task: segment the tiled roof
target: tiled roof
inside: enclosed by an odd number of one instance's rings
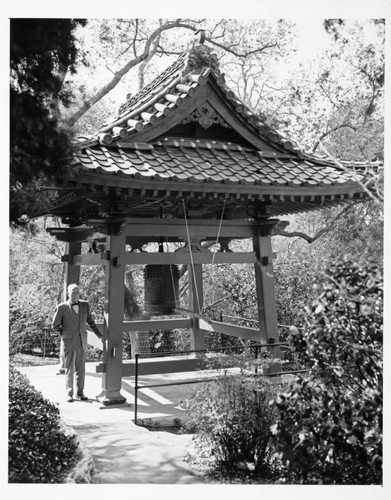
[[[264,186],[276,187],[287,186],[295,187],[318,186],[335,186],[355,183],[357,178],[351,173],[342,172],[335,167],[320,160],[317,162],[287,154],[266,153],[232,144],[194,140],[174,139],[166,139],[144,144],[132,143],[109,147],[95,145],[75,153],[74,162],[91,172],[155,181],[187,182],[213,184],[235,184],[239,186],[257,185]]]
[[[102,128],[95,137],[78,139],[73,159],[76,184],[87,186],[91,190],[110,187],[127,192],[127,198],[134,196],[161,199],[165,197],[176,198],[187,192],[192,196],[203,198],[208,197],[240,200],[243,206],[257,200],[273,206],[274,214],[299,212],[340,203],[348,199],[366,197],[360,182],[365,165],[347,163],[304,153],[293,143],[265,124],[245,106],[225,84],[224,76],[219,72],[216,56],[205,45],[199,45],[179,57],[177,61],[121,106],[116,119]],[[237,128],[236,136],[241,145],[221,140],[173,138],[176,125],[185,123],[184,116],[193,120],[194,108],[209,99],[214,92],[224,104],[225,117],[235,115],[234,124],[238,121],[247,128]],[[207,83],[209,91],[197,95]],[[219,124],[223,128],[228,125],[223,119]],[[192,108],[186,105],[194,97]],[[158,126],[163,120],[166,128]],[[176,113],[175,118],[171,121],[171,113]]]
[[[150,83],[129,99],[120,107],[117,119],[103,126],[96,135],[88,139],[80,139],[79,147],[97,144],[108,145],[113,142],[125,140],[132,140],[132,136],[154,125],[178,108],[186,107],[186,101],[198,91],[210,80],[218,87],[235,111],[259,137],[283,151],[301,153],[300,149],[297,144],[283,136],[280,132],[270,127],[265,123],[229,89],[225,82],[225,78],[219,69],[216,56],[209,48],[203,45],[198,45],[183,54],[169,67]]]

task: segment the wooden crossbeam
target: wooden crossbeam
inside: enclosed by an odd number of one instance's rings
[[[187,239],[187,229],[182,219],[164,219],[163,222],[156,219],[143,219],[134,218],[128,219],[124,231],[127,236],[148,236],[152,234],[162,236],[174,236],[181,237],[185,242]],[[251,238],[256,232],[259,225],[258,221],[233,221],[225,220],[220,231],[220,237],[241,238]],[[191,237],[212,237],[216,238],[219,225],[219,221],[202,219],[188,219],[188,229]]]
[[[108,261],[108,252],[103,252],[101,253],[88,253],[84,254],[74,255],[72,261],[72,265],[79,266],[99,266],[106,265]]]
[[[202,318],[199,318],[199,327],[205,330],[224,334],[248,340],[251,340],[259,342],[260,340],[260,333],[258,329],[224,323],[211,320],[212,321],[207,321]]]
[[[181,252],[150,253],[144,252],[129,252],[124,255],[124,265],[130,265],[164,264],[169,265],[190,265],[192,262],[191,257],[189,252],[183,251]],[[252,264],[256,263],[256,256],[255,252],[206,252],[193,252],[193,263],[196,264]],[[73,266],[98,266],[107,265],[109,252],[96,253],[90,253],[74,255],[71,260]],[[62,261],[66,261],[70,260],[67,255],[62,257]]]
[[[247,263],[254,264],[256,261],[256,256],[254,252],[193,252],[192,256],[192,260],[189,252],[181,252],[161,253],[149,253],[145,252],[137,253],[127,253],[125,257],[125,264],[129,265],[144,264],[175,264],[179,265],[184,264],[190,265],[193,259],[194,264],[213,264],[232,263],[243,264]]]
[[[123,326],[123,330],[130,332],[135,331],[158,330],[169,330],[179,328],[191,328],[193,323],[193,318],[171,318],[169,319],[146,320],[128,321],[124,321]]]
[[[206,357],[184,356],[182,357],[170,357],[139,359],[138,364],[138,372],[139,376],[157,374],[189,372],[195,371],[226,368],[227,359],[224,359],[224,366],[218,356],[214,357]],[[125,360],[122,364],[122,377],[135,376],[135,360]],[[102,365],[98,365],[97,369]]]

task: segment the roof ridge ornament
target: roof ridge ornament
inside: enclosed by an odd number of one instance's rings
[[[204,29],[200,29],[195,32],[195,37],[193,46],[189,50],[184,61],[184,65],[180,72],[180,76],[183,77],[190,73],[199,72],[206,68],[219,71],[219,64],[217,56],[212,50],[212,48],[204,45],[206,38],[206,34]]]

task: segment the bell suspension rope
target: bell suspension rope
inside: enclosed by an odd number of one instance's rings
[[[211,271],[209,275],[208,281],[205,293],[204,300],[201,312],[201,315],[203,311],[206,303],[206,300],[210,286],[211,278],[213,283],[213,268],[215,260],[216,254],[218,252],[213,252],[213,256],[211,266]],[[226,202],[226,200],[224,200],[219,226],[216,240],[215,245],[219,242],[222,226],[225,208]]]

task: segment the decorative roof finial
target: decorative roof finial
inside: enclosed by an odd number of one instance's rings
[[[204,29],[200,29],[195,32],[195,40],[200,44],[204,44],[206,36],[205,34],[205,30]]]

